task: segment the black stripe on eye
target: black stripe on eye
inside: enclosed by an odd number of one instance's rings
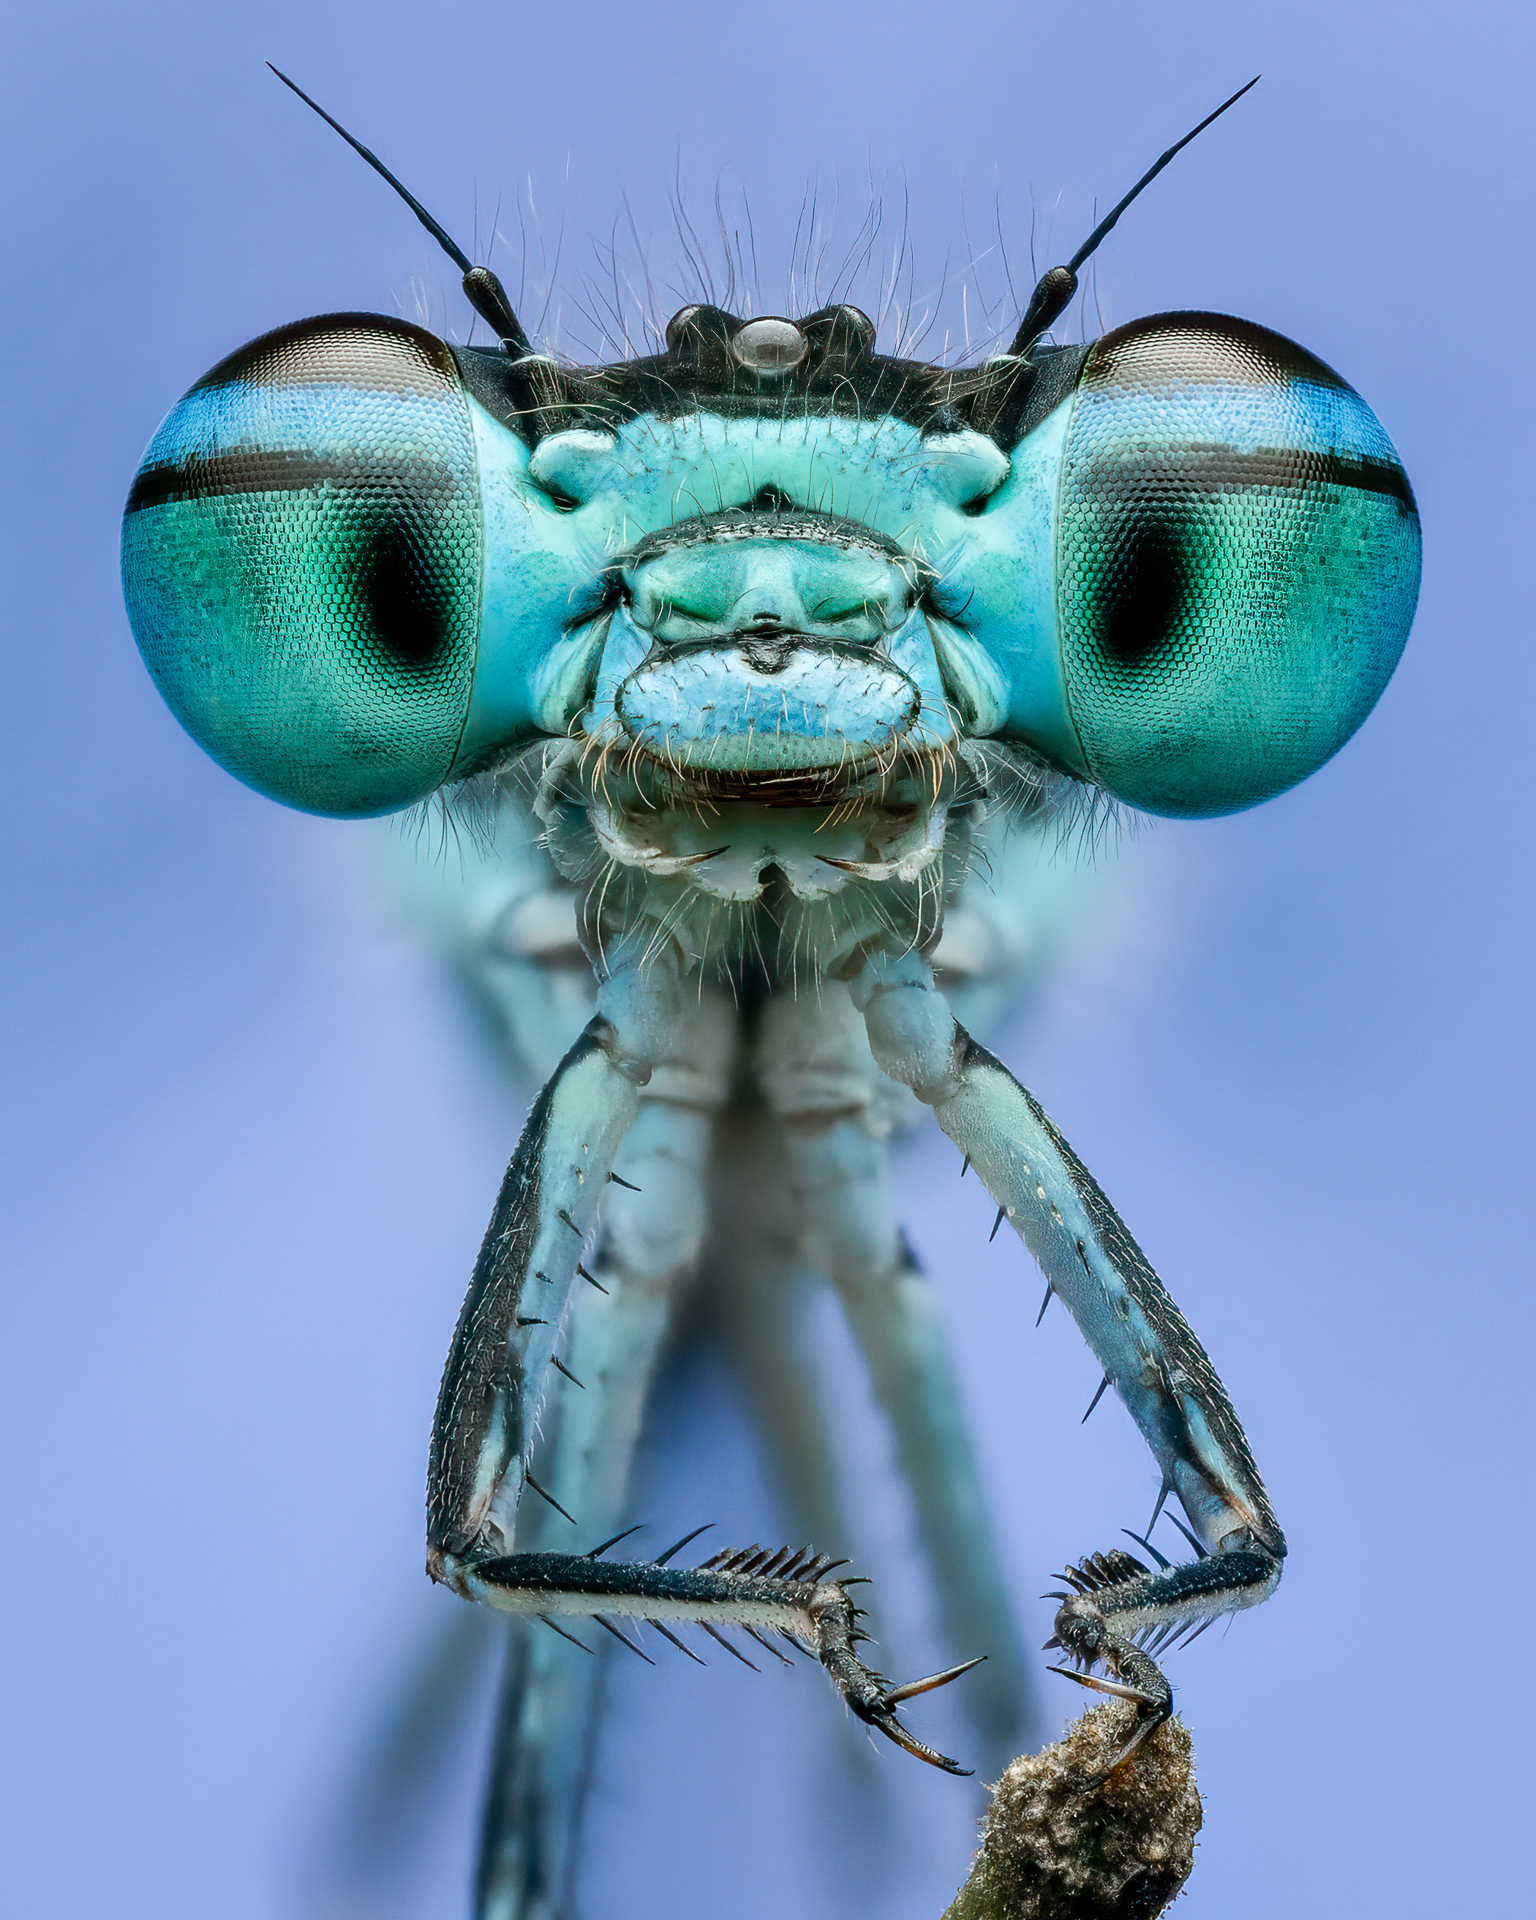
[[[165,505],[241,494],[302,491],[326,485],[338,488],[396,488],[416,499],[456,497],[462,482],[453,474],[423,461],[404,466],[364,462],[354,455],[340,458],[301,449],[247,448],[144,467],[136,477],[125,510],[129,513]]]
[[[1409,512],[1415,511],[1414,498],[1405,472],[1400,463],[1371,456],[1275,447],[1242,451],[1219,443],[1170,446],[1164,458],[1153,465],[1142,456],[1129,457],[1122,463],[1101,462],[1101,471],[1110,471],[1114,464],[1164,484],[1170,491],[1209,495],[1252,490],[1298,490],[1311,486],[1328,485],[1365,491],[1394,499]]]

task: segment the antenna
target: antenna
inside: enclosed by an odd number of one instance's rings
[[[493,328],[505,349],[515,356],[527,355],[533,350],[498,277],[487,267],[475,265],[438,222],[373,153],[271,62],[265,63],[278,79],[339,134],[403,199],[429,233],[461,271],[463,292],[476,312]]]
[[[1177,154],[1256,85],[1261,76],[1257,75],[1162,154],[1096,227],[1066,265],[1050,267],[1037,283],[1009,351],[1011,356],[1022,356],[1065,308],[1078,287],[1077,271],[1097,249],[1127,209]]]

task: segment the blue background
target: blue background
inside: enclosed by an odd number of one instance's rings
[[[160,5],[56,7],[10,18],[4,72],[6,499],[6,1192],[4,1877],[9,1911],[127,1917],[462,1914],[481,1724],[450,1742],[420,1833],[403,1817],[360,1879],[336,1837],[396,1681],[452,1603],[420,1575],[423,1449],[441,1355],[520,1111],[423,949],[371,879],[372,831],[287,814],[230,782],[181,735],[138,666],[117,595],[117,513],[161,413],[215,359],[275,323],[347,307],[467,324],[452,270],[377,181],[264,72],[272,57],[379,148],[465,244],[503,209],[494,261],[517,290],[520,220],[530,233],[530,322],[564,230],[548,327],[573,352],[596,343],[585,291],[628,195],[667,313],[686,291],[667,190],[751,200],[765,309],[775,309],[807,187],[846,237],[883,181],[889,244],[906,200],[919,296],[939,299],[931,347],[985,336],[999,221],[1022,295],[1034,206],[1040,266],[1065,254],[1160,149],[1257,69],[1264,84],[1157,183],[1100,256],[1096,293],[1105,323],[1179,305],[1235,311],[1296,336],[1363,389],[1416,482],[1426,530],[1425,592],[1406,660],[1365,732],[1308,785],[1246,817],[1156,828],[1131,849],[1123,908],[1005,1046],[1132,1223],[1227,1377],[1293,1546],[1279,1598],[1173,1662],[1201,1764],[1209,1824],[1184,1914],[1497,1911],[1527,1885],[1530,1388],[1531,259],[1528,11],[1489,4],[935,6],[783,0],[772,6]],[[588,1913],[936,1916],[964,1870],[974,1793],[883,1752],[849,1812],[832,1794],[836,1722],[812,1679],[676,1663],[618,1674],[587,1849]],[[1155,1471],[1114,1402],[1079,1429],[1095,1369],[1063,1315],[1032,1332],[1039,1282],[938,1141],[908,1155],[912,1232],[942,1285],[1031,1642],[1052,1569],[1146,1519]],[[701,1362],[673,1376],[650,1517],[767,1538],[776,1525],[722,1380]],[[888,1487],[871,1496],[869,1537],[899,1558],[903,1512]],[[878,1483],[881,1443],[846,1385],[853,1462]],[[921,1589],[894,1576],[877,1589],[921,1645]],[[1042,1679],[1050,1725],[1078,1704]]]

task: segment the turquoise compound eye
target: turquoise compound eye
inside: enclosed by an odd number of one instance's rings
[[[453,765],[468,710],[480,610],[483,532],[473,437],[457,370],[446,345],[419,328],[377,316],[339,315],[301,322],[266,335],[216,366],[174,409],[154,439],[132,489],[125,516],[122,557],[126,601],[140,649],[166,701],[196,740],[223,766],[256,789],[298,807],[329,814],[382,813],[419,799],[442,782]]]
[[[1351,736],[1379,697],[1403,649],[1416,602],[1420,562],[1419,520],[1404,470],[1379,423],[1360,397],[1326,366],[1280,335],[1222,315],[1170,314],[1141,320],[1102,337],[1085,360],[1063,449],[1056,540],[1057,609],[1069,710],[1089,771],[1113,795],[1150,812],[1189,817],[1235,811],[1278,793],[1314,771]]]

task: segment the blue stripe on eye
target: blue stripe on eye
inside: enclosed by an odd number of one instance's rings
[[[227,448],[290,449],[309,457],[341,456],[351,461],[374,452],[379,459],[441,461],[443,446],[463,437],[463,401],[451,390],[438,397],[350,385],[281,385],[229,382],[214,388],[194,389],[160,427],[146,457],[146,466],[168,467]],[[388,443],[381,441],[380,426],[388,419]]]
[[[1114,432],[1123,432],[1126,409],[1133,394],[1144,435],[1152,423],[1158,423],[1157,449],[1171,451],[1182,445],[1219,444],[1243,453],[1277,445],[1312,452],[1338,452],[1401,464],[1377,417],[1354,390],[1297,379],[1269,386],[1206,384],[1171,387],[1160,391],[1089,387],[1080,393],[1074,422],[1074,438],[1086,438],[1107,429],[1107,421],[1115,421]],[[1095,416],[1104,416],[1106,428],[1099,429]]]

